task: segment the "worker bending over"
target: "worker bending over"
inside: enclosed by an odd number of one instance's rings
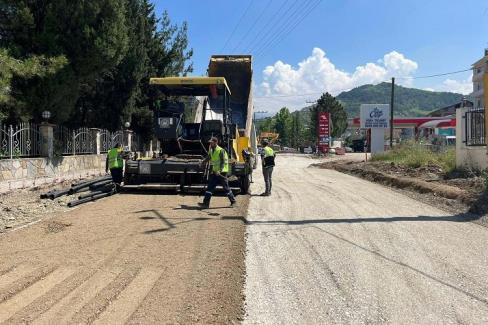
[[[202,165],[209,161],[210,161],[210,174],[206,191],[203,203],[199,203],[199,206],[203,208],[208,208],[210,204],[210,200],[217,185],[222,185],[229,199],[232,207],[236,202],[235,198],[229,186],[227,175],[229,171],[229,162],[228,153],[222,147],[218,146],[218,138],[212,137],[210,141],[210,148],[207,156],[202,163]]]
[[[270,196],[272,188],[272,175],[275,164],[275,159],[276,155],[273,149],[269,146],[269,142],[266,140],[262,140],[263,150],[261,156],[263,173],[265,184],[265,192],[260,195],[265,196]]]
[[[109,168],[113,181],[116,185],[117,190],[118,190],[123,179],[123,165],[124,161],[121,155],[122,153],[122,147],[118,142],[113,148],[108,151],[106,161],[106,166],[105,170],[107,173]]]

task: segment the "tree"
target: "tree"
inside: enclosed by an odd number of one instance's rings
[[[20,77],[26,79],[45,76],[54,74],[65,65],[68,63],[64,56],[60,56],[51,58],[46,58],[43,56],[34,56],[24,60],[18,60],[9,55],[8,50],[0,48],[0,120],[7,118],[15,119],[16,110],[14,110],[15,106],[17,108],[17,112],[21,112],[25,107],[23,103],[17,101],[12,91],[12,79],[15,77]]]
[[[275,132],[275,123],[276,121],[274,117],[266,117],[268,118],[261,119],[256,121],[258,134],[259,133],[264,132]]]
[[[339,137],[343,134],[347,127],[347,115],[341,103],[334,97],[327,92],[321,96],[318,100],[316,105],[311,108],[311,117],[310,115],[311,123],[310,129],[311,131],[311,136],[313,139],[317,139],[318,125],[318,112],[329,112],[331,116],[331,136],[335,137]]]
[[[291,132],[292,118],[289,109],[285,107],[284,107],[280,109],[280,110],[276,115],[276,120],[275,129],[277,133],[279,133],[280,140],[282,145],[287,146],[290,144],[290,136]]]
[[[54,121],[75,127],[84,125],[94,127],[108,128],[112,130],[119,129],[125,122],[134,120],[133,129],[147,139],[151,134],[152,123],[150,110],[155,90],[149,86],[149,77],[184,75],[192,71],[191,57],[193,53],[188,47],[187,26],[185,22],[180,26],[173,24],[166,12],[159,18],[155,15],[154,6],[149,0],[98,0],[82,1],[60,0],[0,0],[0,48],[5,48],[14,62],[29,62],[38,57],[49,73],[39,73],[29,76],[19,73],[13,73],[2,65],[0,76],[0,93],[4,94],[7,89],[12,112],[29,119],[39,119],[43,110],[51,110]],[[61,59],[55,67],[48,65],[49,60]]]
[[[38,118],[43,110],[50,110],[55,120],[64,121],[71,115],[80,118],[81,110],[75,111],[75,107],[80,107],[79,100],[93,85],[97,79],[119,64],[125,55],[128,43],[125,15],[125,1],[116,0],[78,1],[64,0],[0,0],[0,46],[8,48],[16,59],[25,60],[32,56],[43,56],[50,57],[65,56],[68,63],[54,74],[42,77],[25,79],[21,76],[14,77],[12,84],[18,98],[24,101],[31,117]]]
[[[294,148],[298,148],[301,142],[302,136],[303,126],[300,119],[300,113],[301,112],[297,111],[296,112],[292,114],[291,132],[290,135],[290,145]]]

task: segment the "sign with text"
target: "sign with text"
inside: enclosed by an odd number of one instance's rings
[[[390,104],[361,104],[360,109],[360,127],[368,129],[383,128],[389,128],[390,122]]]
[[[318,112],[318,151],[322,153],[327,153],[329,149],[330,141],[330,113],[326,112]]]

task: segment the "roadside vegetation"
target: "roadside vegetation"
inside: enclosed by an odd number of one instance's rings
[[[279,112],[272,117],[265,118],[256,122],[258,132],[271,132],[279,134],[279,144],[296,148],[300,146],[307,146],[316,142],[316,138],[318,125],[317,117],[319,112],[331,112],[331,133],[332,137],[339,137],[344,133],[347,127],[347,114],[341,102],[327,92],[321,95],[314,105],[292,112],[286,107],[281,108]]]
[[[152,123],[152,101],[153,91],[148,85],[148,78],[154,76],[171,76],[186,75],[193,70],[191,59],[193,52],[189,45],[186,21],[176,25],[167,12],[158,13],[152,0],[106,0],[88,1],[0,0],[0,121],[7,124],[15,124],[21,121],[41,122],[43,110],[52,112],[50,122],[75,128],[85,126],[117,130],[128,121],[134,131],[145,139],[150,138]]]
[[[417,142],[408,142],[398,146],[393,148],[393,149],[382,154],[376,155],[371,159],[374,161],[379,161],[388,162],[414,168],[430,166],[436,166],[442,169],[442,172],[446,174],[454,171],[456,167],[455,164],[455,148],[449,148],[435,152],[429,148]]]

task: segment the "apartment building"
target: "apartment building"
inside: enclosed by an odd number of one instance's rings
[[[473,91],[472,96],[474,100],[474,108],[484,108],[486,104],[486,99],[488,96],[485,91],[488,87],[488,49],[485,49],[484,57],[472,65],[473,69],[473,79],[472,77],[473,85]]]

